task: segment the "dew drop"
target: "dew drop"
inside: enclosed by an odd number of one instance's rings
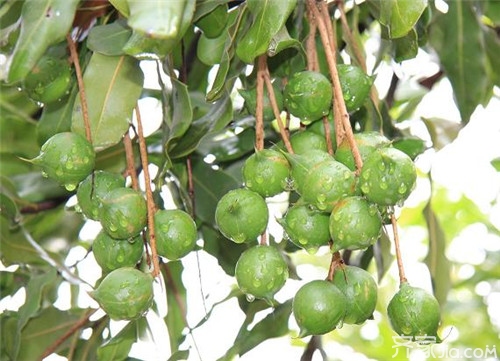
[[[306,247],[305,249],[308,254],[313,255],[317,253],[318,249],[318,247],[313,247],[309,246],[311,247]]]
[[[70,170],[74,168],[74,166],[73,162],[69,162],[68,160],[65,165],[66,169]]]
[[[252,285],[257,288],[261,286],[262,284],[261,280],[260,280],[256,278],[254,278],[252,282]]]
[[[342,328],[344,323],[343,324],[343,319],[341,319],[337,325],[336,327],[337,329],[341,329]]]
[[[308,242],[308,240],[304,238],[300,237],[298,240],[299,244],[304,245],[306,245]]]
[[[120,264],[121,263],[124,261],[124,257],[121,255],[120,254],[117,258],[117,260]]]
[[[255,181],[259,184],[263,184],[264,180],[264,178],[260,176],[256,177]]]
[[[326,195],[322,193],[321,193],[319,194],[318,194],[316,199],[317,199],[318,202],[322,203],[326,201]]]
[[[84,157],[82,160],[84,164],[88,164],[90,161],[89,157]]]
[[[119,229],[118,228],[115,224],[111,223],[110,225],[109,223],[109,229],[111,232],[115,232]]]
[[[384,162],[380,162],[378,165],[378,169],[381,171],[385,171],[386,167],[385,163]]]
[[[248,302],[252,302],[255,301],[255,296],[254,296],[250,294],[246,294],[246,299]]]
[[[281,267],[277,267],[275,270],[276,274],[279,275],[283,274],[283,268]]]
[[[266,289],[270,291],[271,290],[274,288],[274,282],[272,281],[268,283],[266,287]]]
[[[42,170],[42,172],[41,173],[43,177],[47,178],[48,176],[47,172]]]
[[[335,221],[339,221],[341,218],[341,214],[337,212],[333,214],[333,217]]]
[[[74,191],[77,187],[77,185],[73,183],[68,183],[63,186],[67,189],[66,190],[70,191]]]
[[[403,183],[402,182],[398,188],[398,193],[401,194],[405,194],[407,190],[407,186]]]
[[[62,169],[61,168],[57,168],[55,172],[56,176],[61,177],[65,174],[64,173]]]
[[[371,178],[370,177],[371,170],[369,169],[365,171],[362,174],[362,178],[367,179]]]
[[[369,193],[371,188],[370,187],[367,183],[365,183],[360,186],[362,187],[360,187],[362,192],[366,194],[367,193]]]
[[[263,255],[262,253],[258,255],[258,259],[262,261],[265,260],[266,257],[264,253]]]
[[[379,185],[382,190],[386,190],[388,189],[388,185],[387,182],[384,181],[384,178]]]
[[[253,186],[253,182],[249,180],[246,181],[246,185],[248,188],[252,188]]]

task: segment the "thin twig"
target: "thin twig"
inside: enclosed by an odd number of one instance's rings
[[[95,313],[98,309],[89,309],[84,314],[73,326],[60,337],[53,342],[52,344],[47,347],[42,355],[39,359],[41,361],[45,358],[50,355],[57,350],[58,347],[70,337],[78,330],[84,326],[89,320],[90,316]]]
[[[91,129],[88,111],[88,107],[86,97],[85,90],[81,68],[79,62],[78,54],[75,43],[69,32],[66,37],[68,45],[70,52],[71,59],[75,67],[75,71],[78,85],[82,111],[83,121],[84,124],[86,137],[89,142],[92,143],[92,138]]]
[[[130,176],[132,183],[132,188],[138,191],[139,187],[137,172],[135,166],[135,160],[132,142],[130,136],[129,132],[127,131],[124,136],[123,141],[124,146],[125,150],[126,158],[127,170],[126,168],[125,176]]]
[[[153,266],[152,276],[156,277],[160,274],[159,262],[156,245],[156,240],[154,228],[154,215],[156,211],[156,207],[151,188],[151,180],[149,172],[149,166],[147,149],[143,131],[142,122],[139,108],[136,104],[135,110],[137,122],[137,129],[140,153],[145,183],[145,189],[147,205],[147,219],[149,235],[149,241]]]
[[[268,68],[266,63],[266,68],[264,76],[264,79],[273,111],[275,117],[277,121],[281,137],[284,143],[286,149],[290,154],[294,154],[292,146],[289,139],[288,133],[282,121],[280,112],[277,104],[273,86],[271,80]]]
[[[327,5],[323,0],[319,4],[314,0],[308,0],[308,5],[312,12],[317,23],[322,42],[325,48],[325,53],[333,85],[334,101],[337,105],[335,115],[335,119],[342,122],[343,128],[351,149],[357,169],[355,173],[359,174],[362,166],[362,160],[353,133],[350,123],[349,117],[340,83],[335,57],[336,50],[333,38],[333,32],[330,19],[328,13]],[[336,129],[337,134],[341,129]]]
[[[265,54],[258,57],[257,62],[257,70],[256,93],[256,126],[255,137],[256,135],[255,145],[256,151],[264,150],[264,122],[263,118],[264,106],[264,78],[265,70],[267,65],[266,61],[267,57]]]
[[[312,12],[308,9],[307,14],[309,21],[309,32],[306,41],[307,68],[308,70],[313,71],[319,71],[319,63],[317,54],[316,43],[316,39],[315,39],[317,31],[317,27],[316,22],[313,21],[313,17]]]
[[[396,257],[399,275],[400,282],[401,284],[407,282],[405,275],[403,263],[401,254],[399,238],[397,221],[393,211],[391,217],[391,222],[394,238]]]
[[[323,116],[322,120],[324,128],[325,134],[325,140],[327,144],[327,150],[330,155],[333,155],[334,153],[331,134],[330,128],[330,124],[327,116]]]

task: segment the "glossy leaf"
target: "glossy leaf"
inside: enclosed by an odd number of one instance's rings
[[[192,122],[193,112],[188,90],[186,85],[174,78],[172,78],[172,90],[169,95],[170,99],[169,99],[171,107],[168,109],[172,109],[171,113],[167,114],[167,122],[166,135],[167,139],[166,144],[166,149],[170,149],[174,148],[180,138],[186,133]]]
[[[210,165],[206,163],[202,160],[198,160],[193,166],[193,179],[195,190],[196,214],[203,222],[210,224],[214,224],[215,220],[214,216],[216,207],[219,200],[225,193],[240,186],[236,179],[221,170],[213,170]]]
[[[76,8],[79,2],[78,0],[26,0],[23,6],[21,21],[21,32],[14,51],[11,65],[9,70],[8,81],[13,83],[22,80],[27,75],[47,49],[50,46],[64,40],[71,27]]]
[[[453,141],[457,137],[459,132],[462,127],[459,123],[444,119],[440,118],[422,118],[430,134],[433,145],[433,147],[437,150],[441,149],[445,146]]]
[[[168,150],[170,157],[177,158],[185,156],[191,153],[195,150],[202,139],[212,132],[220,130],[232,120],[232,104],[229,95],[220,99],[213,104],[209,112],[193,122],[187,130],[183,137],[176,143],[174,147]]]
[[[112,57],[102,55],[94,52],[84,74],[84,82],[90,121],[93,145],[98,151],[116,144],[121,140],[124,133],[128,130],[132,117],[132,112],[141,93],[143,82],[143,74],[136,60],[128,56]],[[78,96],[73,109],[72,130],[85,135],[82,110],[80,98]]]
[[[97,357],[99,361],[101,360],[103,361],[108,360],[121,361],[126,359],[129,353],[133,343],[137,341],[137,332],[138,322],[137,320],[133,320],[126,325],[120,332],[110,339],[97,349]]]
[[[256,57],[265,53],[269,47],[271,41],[284,25],[289,16],[295,7],[297,2],[296,0],[283,0],[279,1],[265,0],[249,0],[246,5],[254,18],[252,25],[248,31],[237,45],[236,52],[239,58],[246,63],[252,63]]]
[[[197,148],[197,151],[204,155],[211,154],[215,157],[215,162],[219,163],[231,161],[239,158],[254,151],[255,145],[255,132],[253,128],[248,128],[237,134],[228,134],[224,131],[218,132],[210,136],[203,138]]]
[[[446,303],[447,297],[451,282],[450,271],[451,265],[446,256],[446,238],[444,232],[434,211],[431,204],[429,202],[424,209],[424,214],[427,225],[429,244],[429,249],[425,261],[431,275],[434,294],[440,305],[442,306]]]
[[[194,8],[195,0],[176,0],[172,1],[158,0],[143,1],[141,0],[128,0],[128,4],[130,12],[128,20],[128,25],[133,29],[149,37],[163,39],[174,39],[182,36],[181,31],[182,23],[186,21],[185,10],[189,9],[190,13],[187,18],[187,22],[190,22],[194,13]]]
[[[405,36],[395,39],[394,40],[394,44],[395,54],[394,58],[397,62],[401,62],[405,60],[411,59],[416,57],[419,48],[418,43],[418,37],[416,31],[412,28]]]
[[[413,27],[416,23],[427,6],[427,0],[380,0],[380,16],[379,21],[388,28],[388,34],[390,38],[399,38],[405,36]]]
[[[58,102],[49,103],[44,106],[41,117],[37,124],[37,140],[41,147],[49,138],[57,133],[71,131],[72,115],[74,104],[78,91],[79,90],[75,87],[69,96]]]
[[[295,48],[303,52],[302,46],[300,42],[296,39],[291,37],[285,25],[272,37],[267,52],[268,56],[272,57],[284,50],[291,48]]]
[[[109,56],[118,56],[123,54],[123,48],[129,39],[132,33],[131,29],[127,27],[124,21],[119,20],[112,23],[103,25],[99,25],[92,28],[88,36],[87,46],[90,50]]]
[[[226,26],[228,15],[228,9],[226,4],[223,4],[216,7],[210,12],[204,15],[197,20],[195,24],[202,30],[204,36],[208,38],[215,38],[219,36],[224,30]],[[195,14],[195,16],[199,14]]]
[[[151,36],[137,29],[134,29],[133,34],[123,47],[124,52],[129,55],[133,56],[140,60],[157,60],[162,59],[172,52],[174,48],[180,41],[190,26],[193,14],[195,2],[191,0],[187,0],[180,21],[176,36],[164,38]],[[176,0],[171,3],[180,3],[180,0]]]
[[[200,229],[204,242],[204,251],[205,251],[216,258],[218,263],[227,275],[234,276],[235,274],[235,267],[240,255],[250,246],[247,244],[238,244],[231,241],[226,238],[217,230],[207,225],[202,225]]]
[[[431,44],[438,54],[444,70],[452,85],[457,105],[464,123],[468,122],[471,114],[479,104],[483,104],[487,100],[491,89],[491,85],[486,71],[488,64],[484,46],[484,40],[480,22],[478,17],[474,10],[474,3],[465,1],[451,1],[447,3],[449,7],[447,14],[440,14],[431,25],[429,39]]]
[[[40,359],[46,349],[54,343],[70,329],[81,316],[83,310],[76,312],[62,311],[54,307],[50,307],[45,309],[27,323],[20,336],[20,348],[16,358],[13,353],[12,345],[14,344],[14,339],[18,336],[14,333],[16,320],[11,318],[8,323],[2,325],[2,332],[5,344],[7,348],[7,352],[11,357],[11,359],[22,360],[36,360]],[[68,344],[70,340],[66,340],[62,347]]]
[[[272,312],[259,322],[252,328],[248,331],[248,325],[244,323],[237,338],[232,346],[223,358],[219,359],[219,361],[232,359],[236,355],[242,355],[261,343],[268,339],[285,335],[289,332],[288,323],[290,315],[292,311],[292,300],[289,300],[284,303],[277,306]]]
[[[18,311],[19,316],[17,324],[17,330],[16,334],[20,335],[23,329],[31,318],[37,314],[41,305],[44,289],[51,285],[57,278],[57,273],[55,268],[48,268],[45,273],[38,274],[34,273],[31,278],[26,287],[26,301]],[[13,348],[14,355],[18,355],[20,343],[20,338],[16,338]]]
[[[183,264],[179,261],[167,262],[162,268],[163,276],[165,280],[165,285],[166,289],[168,310],[165,318],[165,322],[169,332],[170,346],[172,352],[179,351],[179,346],[182,342],[184,338],[183,332],[186,327],[186,312],[187,308],[186,289],[182,281]]]

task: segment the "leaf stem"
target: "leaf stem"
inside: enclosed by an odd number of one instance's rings
[[[83,121],[85,130],[85,134],[88,141],[92,144],[92,139],[91,128],[88,111],[88,107],[84,84],[83,80],[82,71],[80,66],[78,54],[75,43],[69,32],[66,37],[70,53],[71,59],[75,67],[75,71],[79,90],[79,94],[81,102]]]
[[[327,279],[328,281],[332,281],[335,273],[335,270],[340,266],[344,264],[342,257],[339,251],[337,251],[332,254],[332,257],[328,273]]]
[[[394,238],[395,250],[398,269],[399,275],[399,279],[401,284],[407,282],[405,275],[403,263],[401,253],[399,238],[397,221],[393,211],[391,217],[391,222]]]
[[[154,228],[154,215],[156,211],[156,207],[151,188],[151,180],[149,172],[149,166],[147,149],[143,131],[142,121],[140,111],[138,105],[136,105],[135,110],[137,122],[137,130],[141,160],[145,183],[145,189],[147,205],[147,218],[149,237],[149,241],[153,266],[152,274],[155,278],[160,274],[159,262],[156,245],[156,240]]]

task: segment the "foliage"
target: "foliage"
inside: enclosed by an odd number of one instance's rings
[[[315,1],[295,0],[176,0],[85,0],[7,0],[0,2],[0,223],[0,259],[5,268],[0,273],[0,298],[4,301],[24,289],[27,298],[19,308],[1,313],[1,360],[34,360],[55,353],[70,359],[127,360],[133,344],[154,333],[151,317],[134,318],[116,331],[113,319],[94,310],[99,306],[87,294],[101,282],[99,271],[79,267],[94,257],[87,230],[96,223],[82,215],[76,204],[76,190],[63,188],[54,180],[43,176],[39,167],[25,160],[37,157],[41,146],[56,133],[76,132],[90,139],[96,154],[95,169],[125,175],[130,183],[138,172],[150,216],[154,208],[181,208],[195,219],[199,240],[193,253],[213,256],[224,273],[233,278],[239,257],[252,243],[231,243],[219,230],[215,215],[218,202],[228,191],[242,187],[242,167],[255,149],[272,148],[287,155],[293,169],[293,158],[288,154],[287,133],[299,134],[311,120],[297,126],[287,113],[261,124],[260,106],[271,107],[273,95],[258,89],[266,68],[274,91],[282,92],[288,78],[315,64],[330,81],[332,60],[342,66],[349,63],[364,71],[362,102],[349,109],[350,128],[358,132],[380,132],[413,160],[448,146],[468,122],[478,106],[488,104],[500,82],[500,20],[497,1],[448,1],[446,14],[426,0],[330,1],[328,17],[335,30],[334,53],[320,34],[310,37],[317,24],[310,13]],[[392,236],[382,232],[375,243],[362,250],[344,250],[343,260],[378,275],[379,297],[372,322],[379,328],[376,341],[370,342],[358,331],[365,326],[349,325],[322,336],[323,343],[316,337],[295,340],[299,329],[292,324],[292,299],[249,301],[237,287],[210,304],[203,298],[206,317],[188,323],[190,292],[201,292],[199,286],[184,282],[186,261],[155,257],[156,247],[148,237],[152,225],[143,233],[148,252],[137,267],[146,272],[152,271],[166,297],[157,296],[150,312],[160,319],[169,333],[171,360],[187,359],[197,352],[195,332],[209,321],[217,309],[235,300],[245,317],[231,347],[219,356],[222,361],[248,353],[268,339],[288,336],[291,345],[304,347],[304,360],[311,358],[310,350],[327,348],[329,342],[340,342],[374,359],[388,359],[394,351],[386,308],[397,287],[388,274],[393,263]],[[445,189],[436,186],[429,171],[420,169],[417,182],[428,182],[432,190],[412,206],[397,208],[399,227],[424,231],[425,254],[420,261],[427,266],[441,311],[443,325],[469,325],[471,306],[478,309],[474,328],[460,328],[460,337],[450,344],[479,348],[499,341],[481,296],[469,291],[470,303],[463,303],[459,293],[473,284],[498,280],[498,253],[486,251],[483,263],[475,265],[471,280],[458,277],[463,262],[447,257],[447,249],[470,225],[483,225],[485,235],[500,236],[500,232],[483,211],[465,196],[452,200]],[[72,69],[70,89],[57,101],[41,103],[30,98],[22,82],[44,56],[70,62]],[[411,117],[427,92],[445,80],[450,82],[461,119],[460,125],[438,117],[420,119],[431,141],[416,136],[400,125]],[[410,59],[424,52],[436,55],[437,72],[419,81],[420,90],[399,98],[396,91],[412,82],[391,70],[392,81],[389,90],[380,96],[372,85],[384,68]],[[270,232],[268,242],[278,248],[289,268],[290,282],[301,282],[297,268],[305,264],[315,264],[327,277],[331,252],[310,254],[295,244]],[[337,115],[331,131],[319,130],[331,147],[342,138]],[[334,94],[334,108],[357,99],[343,87],[343,99]],[[85,255],[77,261],[68,263],[74,253],[83,249]],[[71,305],[64,309],[54,306],[60,297]],[[297,202],[293,194],[284,202],[285,208]],[[368,44],[378,41],[377,51],[370,53]],[[197,262],[200,277],[210,277]],[[162,121],[152,122],[159,108]],[[269,206],[280,198],[267,198]],[[147,106],[152,99],[157,108]],[[498,170],[498,159],[491,164]]]

